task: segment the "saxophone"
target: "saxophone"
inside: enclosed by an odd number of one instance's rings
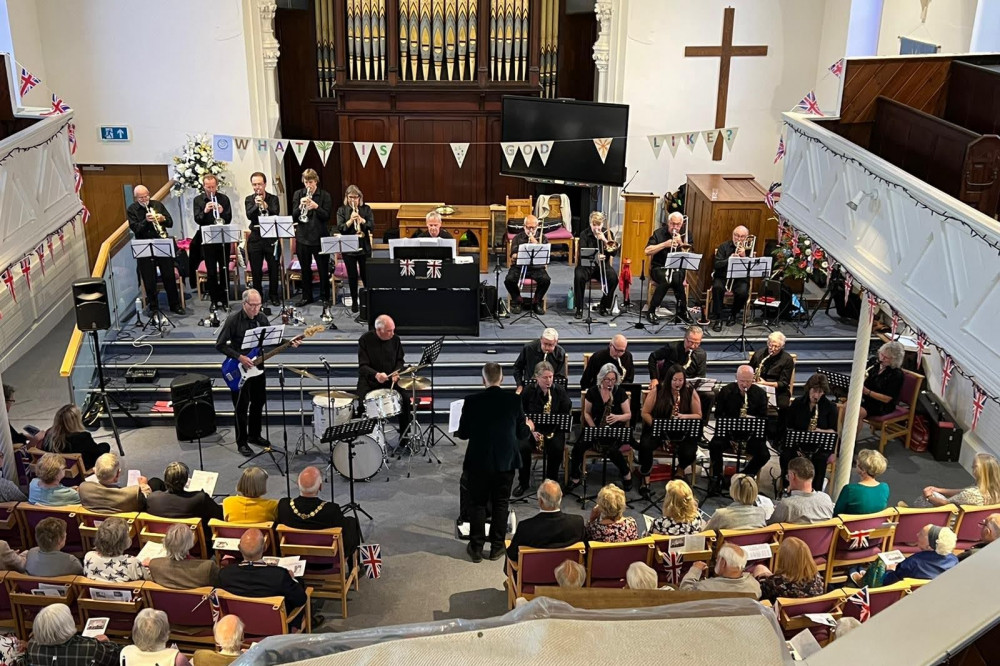
[[[673,391],[673,403],[671,413],[671,419],[675,419],[679,417],[679,409],[680,395],[680,391]]]
[[[763,368],[765,363],[772,357],[769,353],[761,362],[757,367],[755,371],[754,378],[754,383],[760,382]]]
[[[740,409],[739,416],[741,418],[746,418],[748,415],[748,392],[744,392],[744,399],[743,404]]]
[[[817,430],[818,424],[818,405],[814,405],[808,427],[808,431],[813,431]]]
[[[693,350],[689,350],[688,353],[688,357],[686,362],[683,366],[683,367],[685,371],[689,368],[693,361]]]
[[[613,393],[604,405],[604,409],[600,425],[601,427],[605,427],[610,425],[609,419],[611,418],[612,414]]]
[[[539,452],[543,451],[545,441],[550,440],[555,436],[555,432],[548,434],[543,434],[541,438],[536,443],[536,447]],[[543,414],[552,414],[552,404],[553,400],[552,395],[552,390],[550,387],[548,394],[546,403],[543,406]]]

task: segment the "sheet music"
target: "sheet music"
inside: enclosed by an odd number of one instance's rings
[[[747,561],[750,561],[764,559],[770,559],[772,556],[772,552],[769,544],[752,544],[750,545],[743,545],[742,548],[746,555]]]
[[[775,387],[773,386],[761,384],[757,384],[760,388],[764,389],[767,394],[768,401],[768,405],[772,407],[777,407],[776,402],[775,391]]]
[[[897,565],[906,559],[904,554],[898,550],[893,550],[891,551],[878,553],[878,556],[884,563],[887,567],[891,565]]]
[[[130,469],[127,476],[127,482],[126,486],[134,486],[139,485],[139,479],[141,475],[140,470]]]
[[[654,521],[654,518],[646,514],[641,514],[644,521],[645,531],[647,534],[650,530]]]
[[[835,628],[837,624],[836,621],[830,613],[805,613],[804,616],[811,621],[818,624],[829,626]]]
[[[464,398],[450,403],[449,410],[449,423],[448,427],[450,432],[455,433],[459,428],[461,415],[464,405]]]
[[[213,495],[219,476],[217,472],[198,470],[194,470],[187,482],[184,489],[190,492],[201,490],[205,492],[209,495]]]
[[[90,588],[90,595],[91,599],[96,600],[116,602],[129,602],[133,599],[131,590],[117,589],[104,589]]]

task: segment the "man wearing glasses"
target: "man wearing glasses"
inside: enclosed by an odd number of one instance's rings
[[[612,338],[607,348],[593,354],[588,361],[581,378],[581,389],[585,391],[595,385],[598,372],[605,364],[610,363],[618,368],[623,383],[628,384],[634,382],[634,364],[631,352],[627,351],[628,340],[624,335],[618,334]]]

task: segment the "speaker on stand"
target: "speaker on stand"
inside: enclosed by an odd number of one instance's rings
[[[200,470],[204,468],[201,438],[216,432],[215,411],[212,389],[212,381],[206,376],[199,374],[186,374],[173,379],[170,385],[170,392],[174,415],[177,440],[188,441],[198,440]]]

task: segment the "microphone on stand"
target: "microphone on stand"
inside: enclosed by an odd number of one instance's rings
[[[320,355],[319,359],[328,373],[330,372],[330,365],[326,358]]]

